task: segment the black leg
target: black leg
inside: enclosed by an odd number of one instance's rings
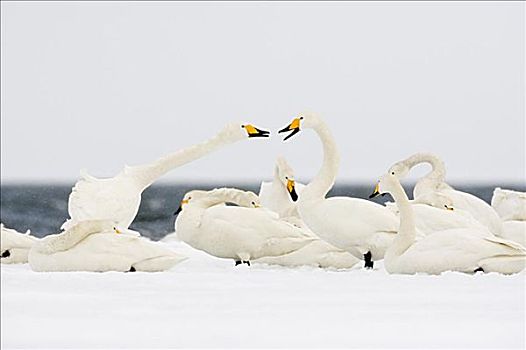
[[[3,253],[2,251],[1,258],[6,258],[10,256],[11,255],[9,250],[5,250]]]
[[[372,260],[372,255],[370,251],[365,254],[364,255],[364,259],[365,263],[364,267],[367,269],[372,269],[374,265],[374,262]]]
[[[131,266],[128,272],[136,272],[136,269],[132,266]]]
[[[248,264],[246,265],[251,266],[250,261],[243,261],[243,263]]]
[[[474,273],[481,272],[485,273],[484,272],[486,271],[482,270],[484,269],[480,267],[478,268],[475,270],[474,269]]]
[[[241,262],[243,261],[238,261],[240,260],[236,261],[235,262],[235,266],[237,266],[243,263]]]

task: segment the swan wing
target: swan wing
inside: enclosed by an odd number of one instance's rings
[[[120,227],[128,227],[133,220],[139,208],[141,191],[132,179],[122,176],[106,179],[97,179],[93,177],[86,178],[86,173],[83,178],[77,182],[73,188],[68,201],[68,211],[71,219],[62,225],[62,229],[68,229],[78,222],[86,220],[101,219],[109,219],[117,222]]]
[[[501,219],[505,221],[512,220],[519,220],[526,221],[526,193],[517,191],[501,189],[502,188],[495,188],[491,202],[491,205],[499,215]]]

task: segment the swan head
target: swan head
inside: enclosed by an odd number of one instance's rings
[[[391,166],[388,171],[388,174],[395,176],[396,176],[397,179],[401,179],[405,177],[406,177],[410,170],[410,166],[404,161],[399,161]]]
[[[293,170],[287,162],[284,157],[277,157],[276,163],[275,174],[286,189],[290,196],[293,201],[297,201],[298,197],[295,187],[294,173]]]
[[[374,189],[372,194],[369,197],[369,199],[376,197],[379,195],[384,195],[388,193],[392,193],[392,191],[396,189],[399,185],[399,181],[396,175],[392,175],[391,173],[386,173],[388,174],[383,175],[377,183]]]
[[[431,206],[436,208],[450,210],[450,211],[454,210],[453,203],[452,199],[448,196],[441,193],[435,192],[429,192],[421,195],[412,202],[414,203],[423,204]]]
[[[309,112],[302,112],[296,117],[292,120],[290,124],[278,131],[278,133],[291,132],[282,140],[285,141],[298,133],[305,128],[314,128],[323,121],[321,119],[317,114]]]
[[[209,191],[199,190],[193,190],[186,193],[182,200],[178,209],[174,214],[175,215],[179,214],[187,205],[199,202],[205,204],[209,201],[217,204],[219,198],[225,203],[235,201],[236,204],[243,207],[252,208],[258,208],[261,206],[259,197],[255,193],[248,191],[233,190],[231,189],[223,188]]]
[[[247,123],[230,123],[224,128],[219,136],[225,139],[234,141],[241,140],[248,138],[268,138],[271,132],[255,127],[254,125]]]

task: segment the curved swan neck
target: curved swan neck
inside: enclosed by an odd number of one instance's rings
[[[127,167],[125,170],[125,174],[134,176],[139,185],[143,190],[148,187],[159,178],[171,170],[178,167],[200,158],[226,145],[239,140],[231,138],[226,132],[220,132],[215,136],[206,141],[186,148],[175,152],[166,156],[164,156],[149,164],[131,167]]]
[[[391,193],[398,207],[400,215],[400,224],[398,233],[395,238],[392,245],[389,249],[393,254],[400,255],[404,252],[414,243],[416,236],[415,222],[413,210],[407,195],[399,181],[397,181],[396,186],[392,189]]]
[[[322,143],[324,156],[322,165],[318,173],[315,177],[304,189],[300,197],[300,201],[302,200],[324,198],[334,184],[339,167],[339,153],[335,141],[327,125],[319,118],[312,128],[318,135]]]
[[[405,162],[411,168],[421,163],[427,163],[431,165],[432,169],[429,173],[424,176],[427,178],[434,178],[439,180],[444,181],[446,172],[444,163],[441,159],[434,155],[429,153],[418,153],[408,158]]]
[[[64,232],[60,234],[49,236],[43,239],[42,242],[40,251],[47,254],[52,254],[58,252],[67,250],[73,247],[88,236],[94,233],[101,231],[101,227],[97,224],[93,224],[87,228],[85,223],[81,223],[75,225],[69,229]]]

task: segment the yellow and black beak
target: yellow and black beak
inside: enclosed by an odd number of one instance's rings
[[[454,209],[452,206],[444,205],[446,209],[446,210],[453,211]]]
[[[181,203],[178,209],[175,211],[173,215],[175,216],[179,214],[182,210],[183,209],[183,205],[188,203],[188,200],[184,200],[184,198],[181,202]]]
[[[372,194],[367,198],[371,199],[377,197],[378,195],[382,195],[382,196],[386,194],[384,193],[380,193],[379,188],[379,183],[377,183]]]
[[[122,232],[118,229],[115,227],[113,228],[115,233],[117,234],[121,234]]]
[[[290,138],[296,134],[300,131],[300,122],[301,118],[295,118],[289,125],[282,129],[278,131],[278,133],[289,132],[287,131],[292,131],[290,134],[285,137],[283,141],[285,141]]]
[[[287,184],[287,189],[291,197],[291,198],[294,202],[297,201],[298,197],[298,196],[295,190],[295,181],[291,179],[288,179]]]
[[[249,139],[250,138],[258,137],[262,137],[264,138],[269,137],[270,133],[269,131],[262,130],[253,126],[253,125],[248,124],[246,125],[242,125],[243,128],[247,131]]]

